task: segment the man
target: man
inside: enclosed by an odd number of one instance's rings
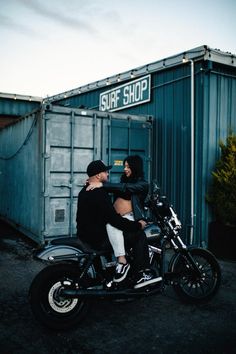
[[[77,233],[79,238],[91,247],[95,249],[103,249],[104,245],[109,243],[106,227],[108,223],[121,230],[127,232],[125,238],[126,244],[133,248],[136,270],[135,268],[136,273],[142,273],[142,277],[139,276],[138,283],[134,286],[137,288],[154,283],[158,281],[153,275],[150,270],[146,271],[150,266],[149,261],[147,240],[145,234],[142,230],[146,225],[146,222],[142,220],[136,221],[131,221],[116,213],[109,196],[104,188],[96,188],[86,192],[86,186],[83,187],[78,196],[77,221]],[[91,161],[87,168],[87,173],[89,177],[88,182],[94,181],[99,182],[107,182],[109,173],[108,172],[113,166],[106,166],[101,160]],[[123,267],[121,275],[124,279],[129,269],[129,264],[128,267]]]

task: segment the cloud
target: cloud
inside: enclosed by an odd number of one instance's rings
[[[63,0],[8,0],[0,9],[0,27],[4,28],[13,32],[27,36],[36,37],[42,39],[50,38],[51,34],[57,34],[56,27],[54,32],[48,31],[48,25],[59,25],[60,29],[71,30],[80,35],[80,39],[83,34],[97,38],[104,41],[105,40],[109,42],[111,35],[118,37],[124,32],[126,36],[131,33],[127,30],[127,25],[124,23],[119,11],[110,4],[106,4],[106,0],[100,0],[100,3],[96,0],[70,0],[70,3]]]
[[[27,36],[32,35],[32,36],[36,36],[38,35],[37,32],[36,32],[27,26],[11,19],[10,17],[0,14],[0,27],[13,31]]]
[[[66,9],[67,11],[68,5],[64,6],[65,3],[63,1],[63,9],[60,10],[59,2],[54,3],[54,1],[50,2],[47,2],[47,4],[51,4],[52,8],[50,8],[39,2],[35,0],[34,1],[24,0],[19,1],[26,7],[36,13],[36,14],[55,22],[63,26],[76,30],[81,30],[93,35],[97,32],[93,26],[89,22],[82,19],[81,16],[81,12],[77,9],[76,17],[68,15]]]

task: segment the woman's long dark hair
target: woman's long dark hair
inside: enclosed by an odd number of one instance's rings
[[[121,177],[121,182],[133,181],[137,181],[140,178],[144,178],[143,163],[143,162],[142,158],[138,155],[131,155],[124,159],[123,164],[124,166],[126,161],[127,162],[132,172],[130,177],[127,177],[124,173]]]

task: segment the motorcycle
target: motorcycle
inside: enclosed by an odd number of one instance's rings
[[[110,249],[99,251],[92,250],[77,238],[63,238],[55,239],[36,251],[34,255],[36,259],[50,263],[38,273],[32,282],[29,292],[30,305],[35,318],[43,325],[55,330],[67,329],[78,324],[87,313],[92,301],[96,299],[128,300],[146,296],[150,296],[164,291],[166,285],[171,285],[179,298],[186,302],[195,303],[200,303],[211,300],[219,288],[221,280],[221,271],[218,261],[212,253],[205,249],[186,245],[181,238],[181,223],[176,213],[165,197],[160,195],[160,189],[155,182],[154,187],[147,200],[146,207],[148,211],[149,219],[145,232],[148,240],[149,254],[151,269],[157,276],[161,277],[163,281],[134,289],[134,281],[131,270],[126,279],[120,283],[113,283],[116,261]],[[132,268],[132,249],[126,253]]]

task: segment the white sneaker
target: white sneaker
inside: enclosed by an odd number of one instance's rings
[[[149,270],[145,271],[140,272],[140,276],[137,281],[135,286],[134,287],[135,289],[147,286],[147,285],[154,284],[158,282],[162,281],[162,277],[155,277],[151,271]]]
[[[120,263],[117,263],[116,268],[116,273],[113,279],[114,282],[120,282],[124,280],[125,279],[130,268],[130,264],[128,263],[124,264]]]

